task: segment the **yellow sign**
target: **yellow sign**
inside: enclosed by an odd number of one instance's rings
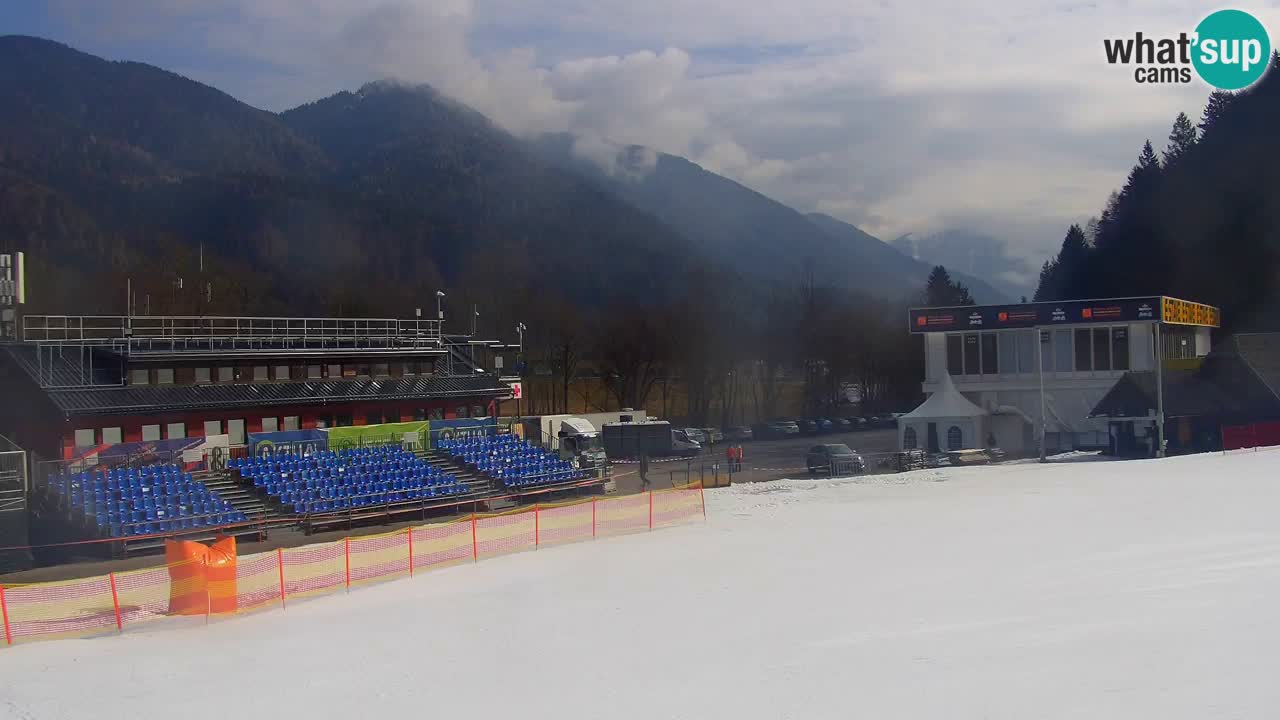
[[[1166,324],[1177,324],[1215,327],[1220,327],[1220,310],[1213,306],[1167,297],[1162,297],[1162,322]]]

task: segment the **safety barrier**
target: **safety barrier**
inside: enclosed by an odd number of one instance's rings
[[[699,485],[625,496],[568,501],[495,513],[473,514],[450,522],[406,528],[391,532],[235,557],[235,588],[228,590],[229,580],[214,580],[211,566],[193,574],[187,561],[81,579],[45,583],[0,585],[0,605],[5,645],[38,640],[122,632],[132,626],[173,615],[170,601],[181,597],[188,606],[192,594],[212,598],[211,585],[235,599],[234,615],[270,608],[286,609],[291,600],[349,589],[354,585],[409,576],[423,571],[553,545],[670,526],[706,515],[703,491]],[[204,615],[225,615],[210,601]]]

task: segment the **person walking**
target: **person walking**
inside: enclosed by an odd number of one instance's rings
[[[740,444],[736,446],[735,453],[735,472],[742,472],[742,463],[744,452],[744,447]]]
[[[647,491],[650,487],[650,482],[648,477],[649,463],[648,453],[642,452],[639,459],[639,472],[642,484],[641,491]]]

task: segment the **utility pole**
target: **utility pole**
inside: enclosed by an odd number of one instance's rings
[[[1040,403],[1040,462],[1046,462],[1047,458],[1046,407],[1044,388],[1044,365],[1043,360],[1045,331],[1037,329],[1038,353],[1038,372]]]

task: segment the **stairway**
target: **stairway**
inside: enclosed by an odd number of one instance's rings
[[[481,497],[490,496],[499,492],[502,488],[494,479],[467,466],[462,461],[444,453],[437,453],[433,451],[416,451],[415,455],[422,459],[430,465],[450,474],[468,487],[468,495]]]
[[[278,512],[268,506],[253,489],[237,482],[229,472],[207,471],[193,472],[193,479],[203,483],[210,490],[215,492],[235,508],[246,515],[251,521],[278,516]]]

